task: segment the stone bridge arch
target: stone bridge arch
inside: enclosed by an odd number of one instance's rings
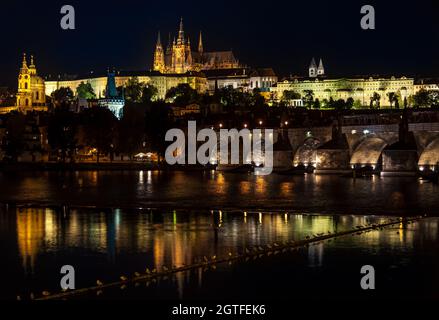
[[[365,138],[360,142],[352,153],[350,164],[353,165],[367,165],[376,166],[380,163],[381,159],[382,153],[385,147],[394,143],[398,141],[398,137],[394,135],[395,136],[382,137],[378,135],[372,135]]]
[[[318,147],[322,145],[320,139],[314,137],[310,137],[305,139],[304,143],[300,146],[298,148],[294,155],[293,162],[295,166],[302,165],[311,165],[315,166],[317,162],[317,151]]]
[[[418,163],[419,167],[430,167],[435,166],[438,164],[439,160],[439,137],[437,137],[431,141],[424,149],[420,156]]]

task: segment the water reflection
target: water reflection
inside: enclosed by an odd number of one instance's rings
[[[347,215],[341,216],[282,213],[213,211],[209,212],[172,211],[166,212],[139,210],[106,210],[72,209],[67,211],[51,209],[19,208],[1,209],[0,224],[4,224],[14,215],[16,222],[16,232],[4,233],[2,237],[14,238],[18,245],[15,254],[22,267],[24,279],[46,279],[51,268],[56,269],[63,263],[59,257],[65,257],[87,270],[85,283],[91,285],[96,278],[107,277],[114,280],[122,273],[131,273],[135,271],[144,271],[146,267],[160,269],[164,266],[169,267],[187,265],[204,256],[225,256],[230,252],[242,252],[245,247],[252,247],[286,241],[303,239],[308,236],[337,232],[354,228],[360,225],[386,222],[388,218],[380,216],[359,216]],[[361,236],[362,247],[372,251],[405,249],[409,250],[413,248],[419,233],[433,241],[438,241],[438,220],[434,219],[419,225],[396,225],[394,233],[370,232]],[[325,264],[325,253],[331,244],[320,244],[310,247],[307,253],[309,267],[318,267]],[[181,273],[174,279],[180,296],[187,281],[188,273]],[[345,240],[345,246],[355,246],[354,237]],[[198,285],[202,283],[201,274],[196,274]]]

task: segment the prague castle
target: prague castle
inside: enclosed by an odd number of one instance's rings
[[[153,68],[154,70],[164,74],[181,74],[190,71],[214,70],[221,69],[232,69],[239,68],[239,63],[232,51],[227,51],[205,52],[204,49],[202,35],[200,32],[196,51],[192,51],[190,39],[185,37],[185,34],[183,26],[183,19],[181,19],[178,33],[178,37],[171,42],[170,36],[165,50],[161,42],[160,33],[159,32],[154,54]]]
[[[353,98],[357,105],[368,106],[371,104],[371,100],[378,99],[375,103],[379,101],[379,105],[384,106],[389,106],[390,104],[388,97],[390,93],[396,94],[400,100],[400,106],[407,99],[417,93],[422,88],[414,84],[414,79],[405,76],[397,77],[385,77],[375,76],[343,78],[331,78],[327,76],[321,59],[318,67],[313,57],[308,70],[309,77],[292,77],[279,82],[271,90],[276,100],[281,100],[285,91],[294,91],[301,95],[302,99],[306,96],[307,92],[312,91],[313,99],[319,99],[320,102],[329,101],[331,98],[335,100],[341,99],[346,100],[349,98]]]

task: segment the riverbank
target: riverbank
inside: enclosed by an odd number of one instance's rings
[[[195,171],[206,170],[206,167],[200,166],[170,166],[156,163],[142,162],[81,162],[69,163],[47,162],[24,162],[20,163],[0,163],[0,171],[8,172],[21,171],[106,171],[133,170],[131,171],[150,170],[177,171]]]

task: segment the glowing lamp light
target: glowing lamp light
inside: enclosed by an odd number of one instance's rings
[[[420,171],[424,171],[424,167],[422,166],[420,166],[419,169]]]
[[[259,121],[259,125],[262,125],[263,123],[263,121]]]
[[[364,135],[366,135],[370,133],[371,132],[367,129],[366,128],[363,132]]]
[[[357,130],[352,130],[351,132],[352,134],[356,134],[357,132]]]
[[[223,126],[222,122],[221,124],[220,122],[219,127],[222,128]]]
[[[246,124],[244,124],[244,128],[247,128],[248,125]]]

